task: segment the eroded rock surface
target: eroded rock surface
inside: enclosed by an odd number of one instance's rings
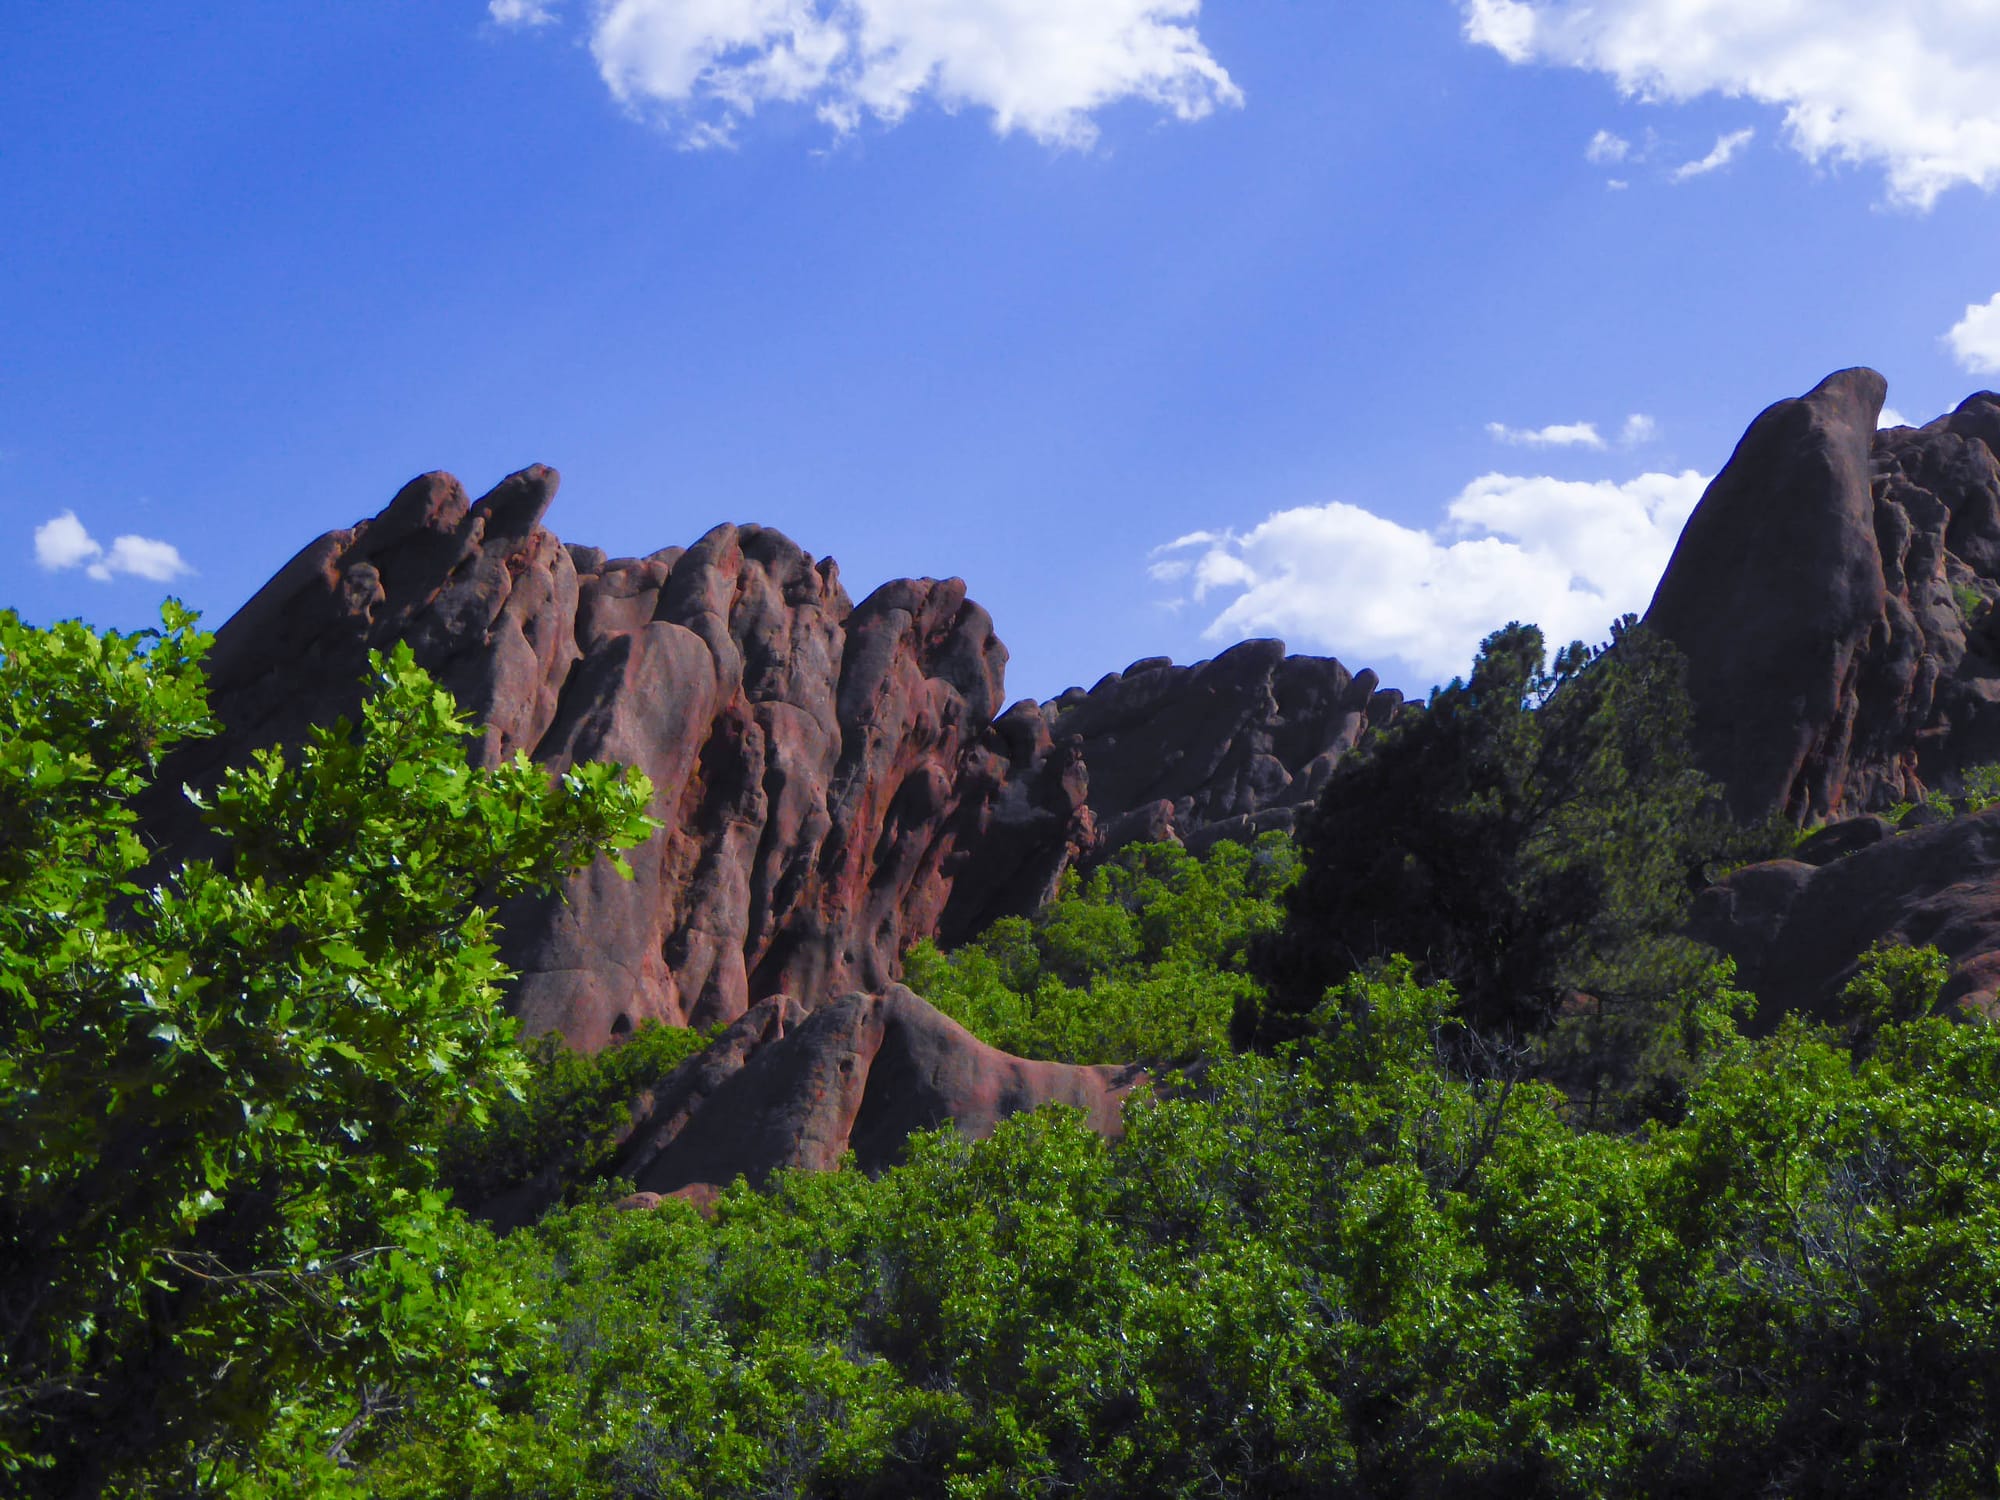
[[[1982,392],[1924,428],[1876,429],[1886,382],[1870,369],[1836,372],[1803,398],[1779,402],[1756,419],[1686,526],[1646,617],[1687,655],[1702,757],[1746,820],[1779,812],[1802,824],[1873,810],[1952,784],[1965,767],[2000,758],[2000,568],[2000,396]]]
[[[558,476],[539,465],[512,476],[475,504],[448,474],[409,483],[379,516],[313,542],[220,629],[211,665],[213,701],[227,733],[181,760],[168,782],[202,781],[261,745],[296,742],[309,726],[355,711],[368,650],[402,638],[486,728],[478,753],[490,762],[520,750],[555,768],[595,758],[638,764],[652,779],[665,830],[629,857],[637,878],[621,882],[603,864],[573,879],[561,896],[505,912],[509,962],[521,973],[513,1004],[530,1031],[556,1030],[591,1050],[649,1020],[702,1025],[735,1019],[762,998],[880,991],[897,979],[901,953],[920,936],[955,938],[1044,901],[1067,868],[1137,838],[1175,838],[1195,846],[1290,824],[1367,722],[1393,714],[1399,698],[1329,659],[1286,656],[1278,642],[1248,642],[1195,667],[1148,660],[1048,704],[1004,702],[1005,647],[958,579],[893,581],[853,605],[834,566],[766,527],[719,525],[691,545],[626,559],[562,542],[542,525]]]

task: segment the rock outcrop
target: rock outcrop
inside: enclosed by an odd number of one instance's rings
[[[1873,810],[1952,782],[1964,767],[2000,757],[2000,547],[2000,396],[1983,392],[1923,428],[1876,429],[1887,386],[1873,370],[1853,369],[1831,375],[1805,397],[1778,403],[1757,418],[1690,518],[1646,617],[1686,653],[1702,758],[1746,820],[1778,812],[1802,824]]]
[[[1090,1125],[1107,1135],[1119,1133],[1123,1100],[1145,1077],[1137,1067],[1087,1067],[1023,1060],[990,1048],[899,984],[879,994],[853,994],[811,1007],[782,995],[755,1004],[705,1051],[689,1059],[636,1102],[633,1129],[612,1170],[648,1192],[672,1196],[699,1184],[727,1184],[740,1175],[758,1184],[781,1166],[831,1170],[849,1150],[862,1170],[878,1171],[898,1162],[911,1133],[952,1122],[967,1137],[981,1139],[1012,1114],[1055,1102],[1081,1109]]]
[[[768,996],[814,999],[891,985],[906,947],[921,936],[958,937],[1046,900],[1065,869],[1137,838],[1174,838],[1195,845],[1289,825],[1365,726],[1394,712],[1399,698],[1329,659],[1286,656],[1278,642],[1248,642],[1192,668],[1151,659],[1049,703],[1004,703],[1005,646],[958,579],[892,581],[853,605],[833,565],[765,527],[719,525],[691,545],[626,559],[560,541],[541,525],[558,477],[538,466],[512,476],[475,504],[448,474],[415,479],[376,517],[313,542],[220,629],[211,662],[212,699],[226,733],[181,759],[166,783],[201,782],[258,746],[298,741],[309,726],[355,710],[368,650],[401,639],[486,727],[476,753],[491,762],[521,750],[553,768],[596,758],[636,764],[652,778],[664,831],[629,857],[637,878],[623,882],[601,865],[574,878],[559,896],[506,911],[507,959],[521,974],[513,1004],[527,1027],[593,1050],[650,1018],[681,1025],[731,1021]]]
[[[2000,808],[1889,836],[1881,819],[1867,818],[1830,826],[1798,851],[1805,858],[1771,861],[1743,868],[1700,895],[1690,931],[1737,960],[1739,979],[1760,997],[1759,1024],[1765,1028],[1790,1011],[1829,1019],[1862,954],[1877,941],[1937,946],[1954,964],[1943,999],[1993,1012],[2000,985]]]

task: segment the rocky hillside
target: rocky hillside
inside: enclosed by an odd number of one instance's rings
[[[448,474],[415,479],[379,514],[308,546],[218,633],[212,690],[226,733],[174,768],[177,785],[353,708],[368,649],[402,639],[487,727],[477,753],[490,761],[520,751],[553,768],[600,757],[640,765],[653,780],[664,831],[632,855],[633,882],[593,869],[555,897],[504,914],[524,1024],[594,1050],[651,1018],[675,1024],[733,1023],[725,1036],[638,1101],[622,1167],[651,1192],[675,1192],[783,1165],[889,1160],[910,1129],[951,1118],[979,1133],[1013,1110],[1061,1098],[1113,1129],[1131,1072],[1032,1064],[992,1051],[896,984],[902,952],[919,937],[953,940],[1045,902],[1064,872],[1141,838],[1203,845],[1292,825],[1363,731],[1398,712],[1372,673],[1250,641],[1193,667],[1150,658],[1048,703],[1005,701],[1006,650],[960,580],[899,580],[851,603],[835,568],[771,529],[731,525],[638,559],[562,542],[542,525],[558,476],[536,466],[474,503]],[[1913,834],[1856,816],[1920,798],[2000,751],[2000,397],[1981,393],[1926,428],[1876,431],[1886,385],[1872,370],[1846,370],[1758,417],[1688,523],[1647,617],[1687,654],[1701,756],[1742,816],[1834,825],[1791,859],[1741,870],[1702,897],[1696,925],[1775,1006],[1824,1008],[1870,941],[1937,942],[1957,963],[1953,994],[1990,1001],[2000,974],[2000,812]]]
[[[960,580],[896,580],[853,605],[834,565],[765,527],[719,525],[691,545],[626,559],[562,542],[541,524],[558,485],[553,469],[517,473],[475,504],[448,474],[415,479],[378,516],[314,541],[220,629],[212,662],[213,701],[227,731],[176,773],[196,783],[260,745],[290,741],[355,704],[367,650],[401,638],[487,727],[481,754],[489,761],[521,751],[554,768],[596,758],[637,764],[652,778],[665,831],[632,855],[633,882],[597,868],[554,899],[506,912],[510,961],[521,973],[515,1004],[526,1025],[592,1050],[648,1019],[706,1026],[781,994],[806,1003],[892,984],[904,949],[920,937],[954,938],[1044,901],[1065,869],[1139,838],[1204,843],[1288,826],[1367,725],[1392,715],[1401,699],[1331,659],[1287,656],[1279,642],[1249,641],[1195,667],[1148,659],[1049,703],[1005,702],[1006,650]]]

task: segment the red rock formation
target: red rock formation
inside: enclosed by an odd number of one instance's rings
[[[664,831],[632,854],[630,883],[601,866],[574,878],[559,897],[506,911],[507,958],[521,973],[513,1004],[530,1031],[560,1030],[572,1044],[593,1049],[651,1017],[679,1025],[732,1020],[766,996],[820,997],[889,985],[910,942],[939,933],[951,939],[1046,900],[1066,867],[1138,836],[1204,842],[1288,825],[1368,719],[1393,712],[1397,698],[1328,659],[1286,658],[1277,642],[1248,643],[1194,668],[1149,660],[1045,706],[1023,701],[1002,713],[1006,651],[959,580],[898,580],[851,605],[834,568],[768,528],[719,525],[690,547],[619,559],[560,541],[540,525],[558,478],[539,466],[511,477],[475,505],[446,474],[413,480],[379,516],[313,542],[220,629],[211,665],[214,703],[227,733],[177,763],[166,783],[201,782],[258,746],[299,740],[308,726],[354,711],[368,650],[401,638],[487,727],[476,753],[490,762],[521,749],[554,768],[593,758],[638,764],[653,780]],[[155,831],[187,838],[172,809],[161,809]]]
[[[1875,430],[1887,385],[1873,370],[1834,373],[1804,398],[1779,402],[1757,418],[1695,511],[1675,550],[1646,618],[1686,653],[1702,758],[1746,820],[1777,810],[1804,824],[1914,798],[1973,763],[2000,758],[2000,623],[1988,604],[2000,593],[2000,397],[1982,393],[1923,429]]]
[[[831,1170],[850,1149],[862,1170],[877,1171],[897,1162],[911,1133],[952,1121],[968,1138],[983,1138],[1009,1115],[1053,1102],[1080,1108],[1092,1126],[1107,1135],[1119,1133],[1123,1100],[1145,1075],[1136,1067],[1083,1067],[1018,1059],[987,1046],[899,984],[880,994],[854,994],[810,1008],[783,996],[754,1005],[705,1051],[688,1060],[638,1102],[632,1133],[612,1170],[650,1193],[685,1193],[693,1184],[727,1184],[741,1174],[758,1184],[779,1167]]]
[[[1829,1019],[1862,954],[1877,941],[1937,946],[1954,964],[1944,999],[1992,1012],[2000,985],[2000,808],[1891,836],[1878,818],[1837,824],[1799,851],[1806,858],[1765,862],[1739,870],[1700,895],[1690,932],[1736,959],[1740,980],[1760,996],[1759,1023],[1766,1028],[1790,1011]]]

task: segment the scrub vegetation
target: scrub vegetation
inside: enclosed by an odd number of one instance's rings
[[[516,1045],[502,1011],[491,907],[648,833],[644,779],[611,767],[467,769],[458,713],[404,652],[380,659],[361,720],[235,772],[207,801],[222,856],[159,871],[131,811],[168,748],[207,730],[195,621],[171,606],[157,633],[0,626],[0,1487],[26,1495],[455,1496],[1970,1496],[2000,1488],[2000,1033],[1936,1009],[1947,967],[1928,949],[1867,955],[1837,1024],[1756,1015],[1727,965],[1677,935],[1693,891],[1770,834],[1732,828],[1688,754],[1678,661],[1628,621],[1605,649],[1545,655],[1531,626],[1497,632],[1471,671],[1341,766],[1301,838],[1188,852],[1140,845],[1068,883],[1056,903],[946,954],[921,943],[907,957],[911,985],[996,1046],[1070,1061],[1147,1060],[1155,1071],[1114,1143],[1059,1108],[1013,1118],[984,1143],[922,1134],[886,1173],[782,1174],[763,1192],[738,1182],[706,1219],[682,1202],[622,1213],[604,1172],[623,1101],[701,1043],[686,1032],[645,1031],[593,1059]],[[499,1236],[463,1209],[539,1175],[570,1189],[538,1222]]]

